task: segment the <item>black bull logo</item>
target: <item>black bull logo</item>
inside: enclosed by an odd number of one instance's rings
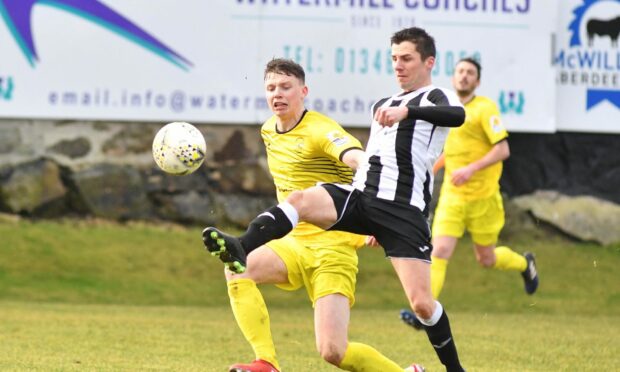
[[[591,19],[588,21],[586,26],[588,38],[588,45],[592,47],[594,36],[596,35],[601,36],[609,36],[614,47],[618,47],[618,38],[620,34],[620,16],[612,19],[607,20]]]

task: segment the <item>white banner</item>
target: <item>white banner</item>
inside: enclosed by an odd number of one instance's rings
[[[620,29],[620,0],[569,0],[563,2],[560,11],[557,42],[554,48],[554,63],[556,67],[556,79],[558,88],[557,115],[557,129],[563,131],[603,132],[620,133],[620,50],[618,44]]]
[[[483,62],[482,81],[479,93],[497,101],[509,131],[550,132],[555,130],[555,73],[550,56],[552,36],[557,24],[557,0],[195,0],[172,1],[152,0],[57,0],[50,2],[0,0],[0,116],[7,117],[166,121],[179,120],[216,123],[260,123],[269,116],[263,96],[263,67],[272,57],[289,57],[305,66],[310,92],[306,106],[330,115],[345,125],[366,126],[369,122],[369,107],[374,101],[399,91],[391,70],[390,36],[399,29],[411,26],[423,27],[435,37],[438,51],[433,79],[436,85],[451,87],[450,78],[454,64],[462,56],[476,56]]]

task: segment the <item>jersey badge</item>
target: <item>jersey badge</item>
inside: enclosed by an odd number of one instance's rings
[[[498,133],[504,130],[504,127],[501,118],[498,116],[491,116],[490,120],[490,124],[492,129],[494,133]]]
[[[330,142],[337,146],[341,146],[347,143],[349,140],[342,132],[338,131],[332,131],[327,134],[327,137]]]

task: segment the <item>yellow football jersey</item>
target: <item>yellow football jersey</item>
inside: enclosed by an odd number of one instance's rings
[[[490,99],[486,97],[476,96],[469,102],[465,104],[466,118],[462,126],[451,129],[448,135],[444,146],[445,166],[445,177],[441,192],[448,192],[470,200],[488,197],[499,190],[499,181],[502,171],[502,161],[476,172],[465,184],[457,187],[450,182],[450,176],[453,171],[479,159],[489,152],[495,144],[508,137],[508,134],[502,123],[497,105]]]
[[[314,186],[319,182],[351,184],[354,171],[340,160],[342,155],[349,149],[362,149],[360,142],[343,129],[338,123],[326,116],[314,111],[306,111],[298,124],[288,132],[278,132],[276,125],[277,118],[273,116],[264,123],[261,129],[261,135],[266,148],[269,170],[273,177],[276,188],[278,201],[283,201],[293,190],[301,190]],[[304,243],[308,246],[317,246],[350,244],[356,246],[361,246],[364,241],[364,237],[346,232],[334,231],[327,232],[309,223],[302,222],[290,233],[295,236],[304,238]]]

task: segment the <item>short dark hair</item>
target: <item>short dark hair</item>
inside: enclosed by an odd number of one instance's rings
[[[471,64],[475,66],[476,70],[477,70],[478,80],[480,80],[481,74],[481,65],[479,61],[476,58],[472,57],[464,57],[466,58],[461,58],[457,63],[457,65],[462,62],[466,62]]]
[[[290,59],[279,58],[275,58],[270,61],[267,64],[264,71],[264,78],[266,78],[269,73],[273,73],[282,74],[289,76],[293,76],[299,79],[303,83],[305,84],[305,73],[303,67],[294,61]]]
[[[434,39],[423,29],[416,27],[411,27],[399,31],[393,34],[391,38],[391,44],[399,44],[405,41],[408,41],[416,45],[416,49],[424,61],[429,57],[436,57],[436,51]]]

